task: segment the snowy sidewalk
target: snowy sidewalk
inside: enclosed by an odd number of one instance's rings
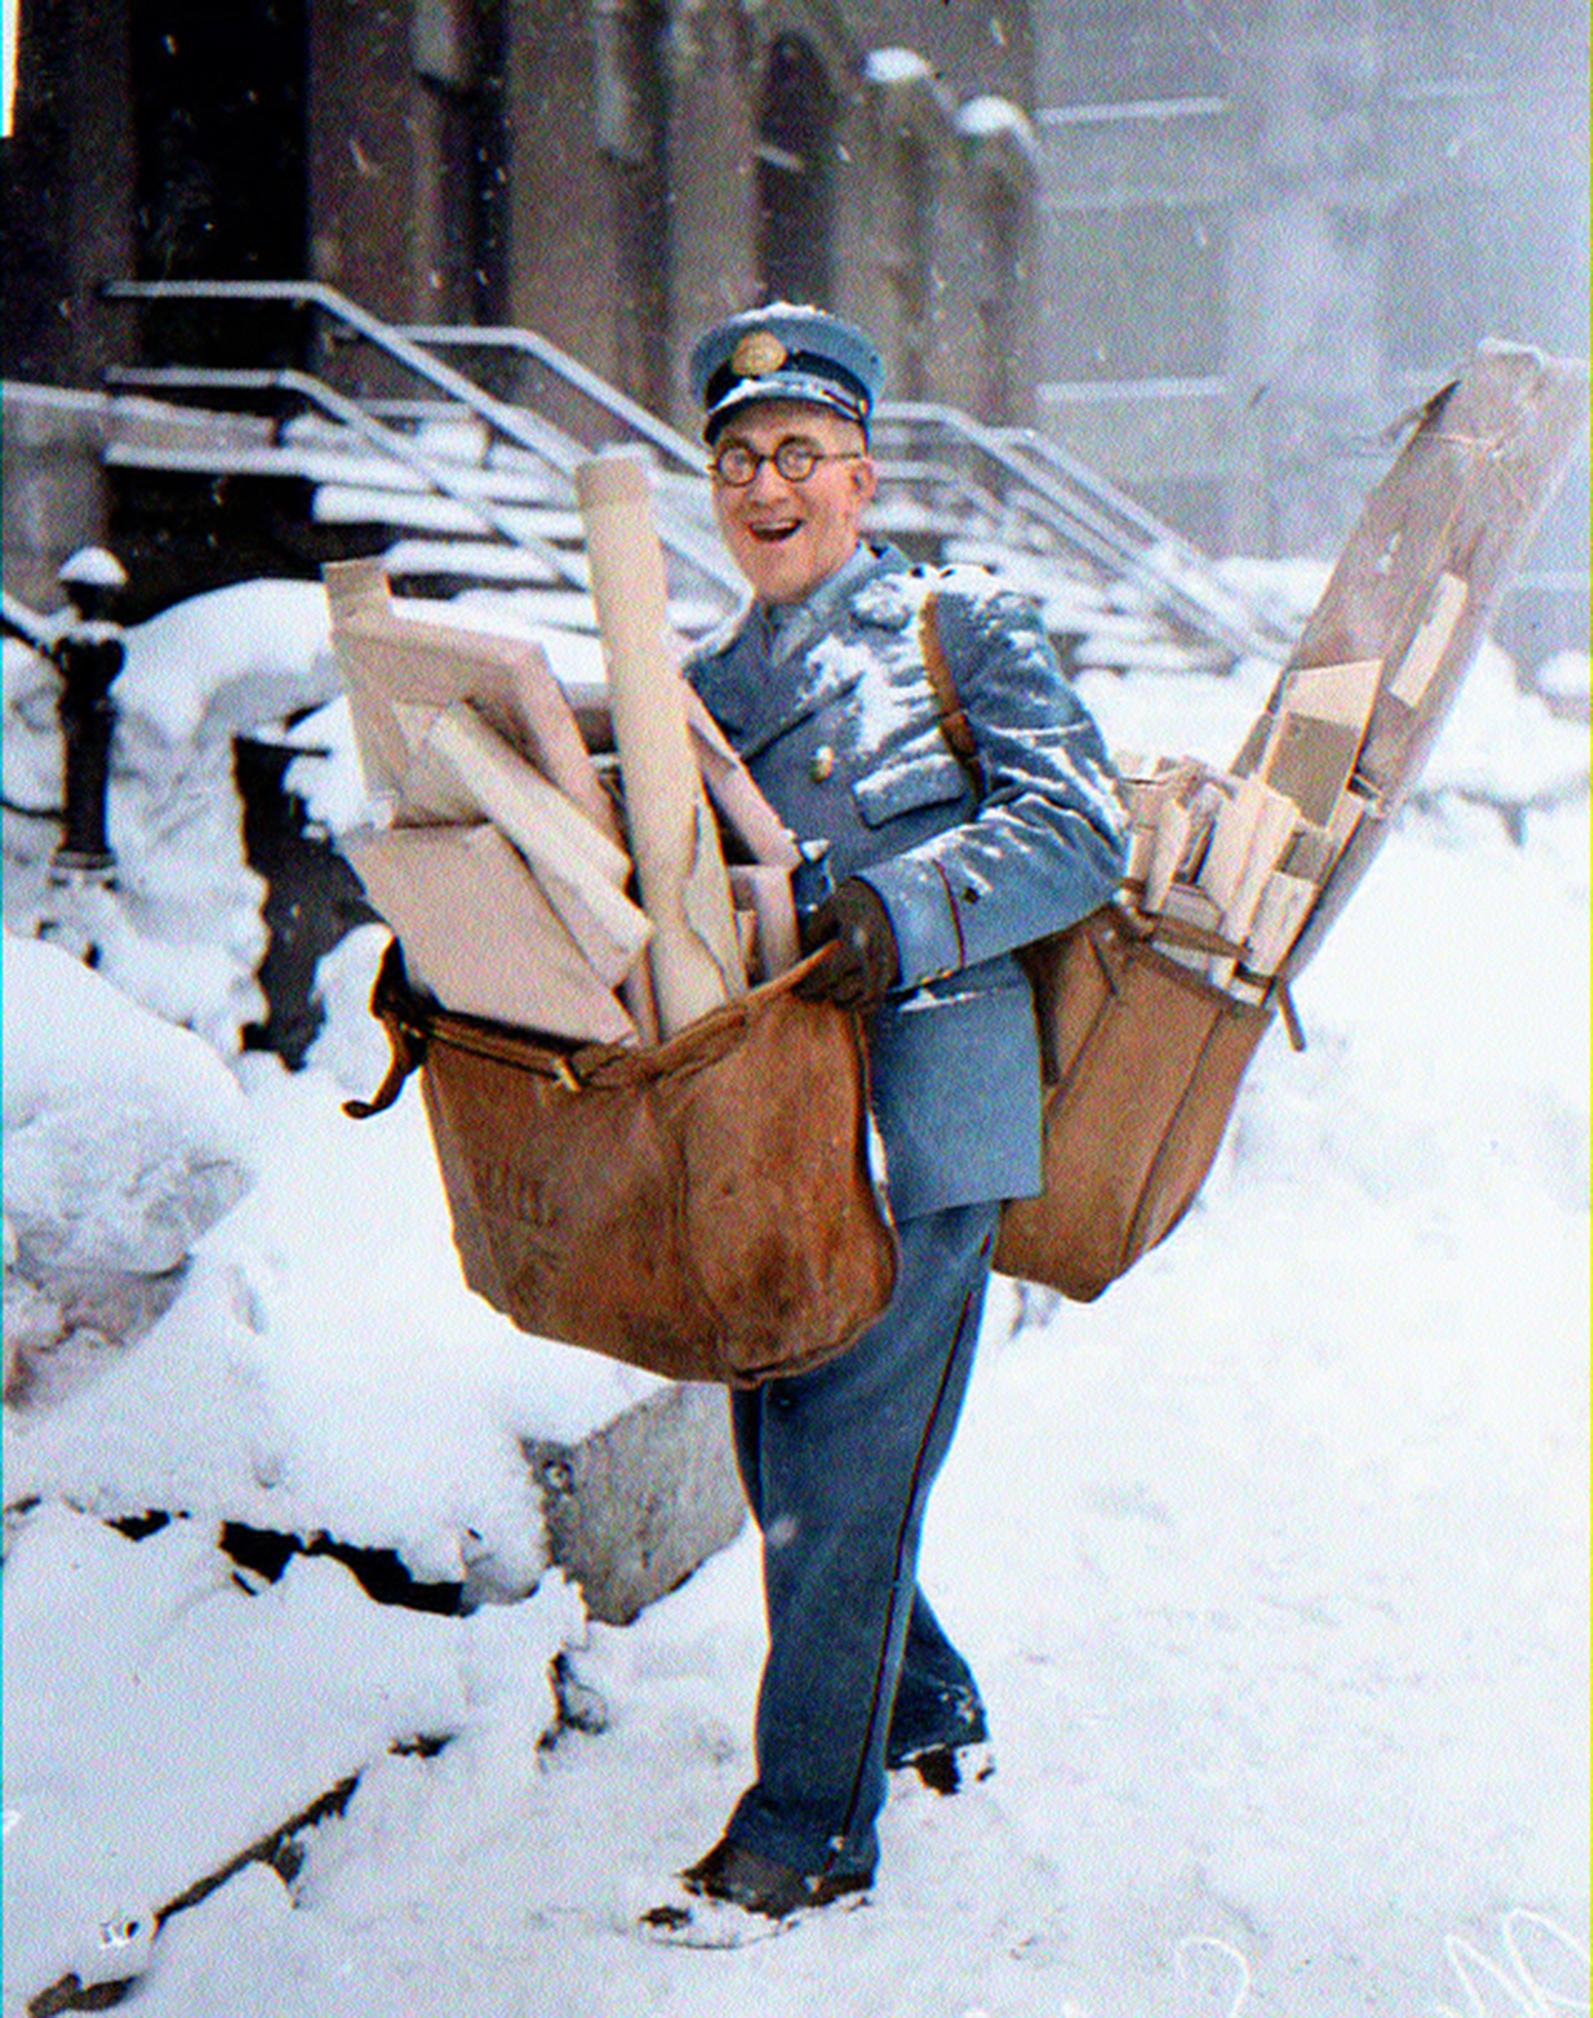
[[[310,1780],[342,1767],[327,1734],[358,1727],[366,1768],[343,1814],[311,1832],[292,1884],[258,1863],[166,1924],[129,2008],[159,2018],[720,2018],[1217,2018],[1222,2015],[1509,2018],[1585,2008],[1586,1864],[1587,820],[1585,807],[1535,820],[1524,852],[1481,812],[1400,833],[1299,993],[1312,1047],[1298,1059],[1269,1037],[1213,1180],[1190,1223],[1097,1306],[1049,1311],[997,1290],[965,1423],[931,1510],[925,1581],[981,1672],[1001,1762],[994,1780],[946,1802],[911,1781],[893,1793],[872,1902],[728,1956],[651,1947],[633,1921],[713,1835],[745,1777],[761,1635],[755,1546],[744,1538],[631,1628],[582,1627],[564,1592],[446,1622],[390,1613],[358,1633],[331,1564],[297,1564],[270,1599],[290,1620],[299,1576],[320,1578],[319,1644],[302,1658],[329,1680],[314,1710],[293,1699]],[[610,1728],[537,1748],[551,1711],[543,1662],[569,1636],[579,1674],[606,1700]],[[224,1720],[228,1668],[259,1670],[258,1599],[209,1596],[234,1637],[211,1647],[205,1681]],[[58,1544],[58,1615],[93,1696],[95,1648],[116,1638]],[[60,1796],[103,1775],[104,1711],[68,1723],[54,1737]],[[197,1752],[165,1762],[177,1792],[293,1741],[232,1723],[228,1769]],[[153,1616],[139,1673],[191,1695],[196,1679],[172,1652]],[[457,1735],[436,1757],[385,1755],[384,1737],[438,1719]],[[140,1842],[155,1812],[124,1812],[123,1844]],[[20,1802],[7,1849],[23,1850],[31,1806]],[[1503,957],[1529,930],[1532,966]]]
[[[105,1019],[40,1012],[65,1051],[40,1102],[21,1083],[10,1125],[35,1128],[31,1188],[91,1203],[114,1250],[160,1148],[220,1147],[260,1173],[254,1189],[203,1235],[172,1307],[130,1350],[56,1364],[58,1388],[6,1413],[5,2018],[66,1974],[135,1979],[126,2007],[150,2018],[1188,2018],[1550,2018],[1588,2008],[1588,758],[1586,733],[1522,695],[1492,647],[1471,675],[1410,812],[1297,992],[1310,1050],[1267,1038],[1202,1201],[1169,1243],[1088,1309],[996,1288],[964,1424],[930,1511],[925,1582],[981,1674],[1001,1763],[996,1778],[947,1802],[911,1781],[893,1791],[873,1898],[737,1954],[649,1946],[634,1920],[713,1837],[746,1778],[763,1626],[751,1535],[625,1629],[593,1625],[548,1556],[525,1440],[583,1436],[656,1387],[639,1373],[519,1335],[462,1289],[415,1088],[374,1123],[346,1123],[340,1098],[375,1085],[386,1051],[364,1008],[378,934],[356,934],[321,969],[331,1020],[307,1073],[244,1058],[197,1134],[161,1052],[143,1117],[104,1106]],[[258,888],[242,868],[227,758],[232,728],[327,695],[323,614],[295,584],[228,592],[224,652],[211,603],[147,626],[145,675],[123,680],[132,768],[112,794],[143,926],[108,943],[103,978],[229,1051],[258,949]],[[1253,681],[1135,678],[1084,683],[1113,747],[1230,757],[1265,690]],[[240,1571],[216,1544],[226,1520],[376,1551],[485,1603],[458,1618],[376,1605],[338,1559],[295,1554],[275,1584]],[[49,689],[7,648],[7,783],[26,798],[55,760]],[[354,816],[353,759],[332,707],[312,720],[333,751],[298,780],[334,832]],[[558,1728],[549,1664],[562,1657],[607,1706],[607,1729]],[[136,1539],[106,1522],[149,1509],[187,1514]],[[7,919],[44,871],[8,862]]]

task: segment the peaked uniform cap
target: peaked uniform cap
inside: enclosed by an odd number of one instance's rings
[[[866,428],[883,384],[884,368],[878,350],[863,330],[827,312],[807,305],[778,302],[740,313],[711,329],[695,346],[691,361],[692,392],[705,409],[704,437],[711,442],[730,413],[755,401],[790,400],[829,407]]]

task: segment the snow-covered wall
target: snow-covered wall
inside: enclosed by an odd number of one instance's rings
[[[67,943],[93,940],[102,974],[153,1011],[202,1033],[222,1052],[236,1051],[242,1026],[261,1017],[265,1005],[253,977],[266,943],[259,910],[265,886],[245,862],[239,799],[233,781],[233,738],[326,702],[341,689],[331,652],[325,595],[317,583],[245,583],[191,599],[126,632],[126,664],[113,692],[118,714],[108,806],[109,839],[119,861],[115,892],[61,893],[50,886],[47,867],[59,833],[54,823],[6,811],[4,831],[4,918],[10,929],[30,938],[53,924]],[[61,803],[61,744],[55,709],[60,680],[47,659],[8,639],[4,657],[4,759],[6,800],[35,809]]]
[[[35,1399],[90,1357],[137,1337],[177,1296],[196,1240],[240,1199],[253,1176],[246,1103],[236,1079],[204,1040],[154,1015],[59,948],[4,933],[5,1346],[7,1400]]]

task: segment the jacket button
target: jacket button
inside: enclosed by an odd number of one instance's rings
[[[809,776],[814,783],[824,783],[830,778],[835,768],[836,757],[833,747],[824,743],[814,750],[809,763]]]

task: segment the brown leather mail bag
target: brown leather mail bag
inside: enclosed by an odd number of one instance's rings
[[[1004,1203],[994,1261],[1001,1272],[1054,1287],[1073,1300],[1091,1301],[1171,1231],[1194,1201],[1217,1154],[1248,1063],[1275,1015],[1273,1008],[1239,1001],[1159,950],[1130,916],[1106,907],[1067,932],[1024,949],[1041,1028],[1044,1085],[1043,1194]]]
[[[1297,1049],[1303,1042],[1288,991],[1382,844],[1394,812],[1414,783],[1480,642],[1487,617],[1586,429],[1587,366],[1517,346],[1485,342],[1460,380],[1436,393],[1391,469],[1372,493],[1255,733],[1262,740],[1293,667],[1329,667],[1376,657],[1386,670],[1356,770],[1372,801],[1261,1004],[1237,999],[1157,949],[1157,940],[1242,959],[1244,949],[1165,919],[1144,922],[1111,907],[1022,952],[1034,985],[1045,1072],[1043,1196],[1004,1205],[994,1265],[1089,1301],[1173,1229],[1195,1198],[1216,1155],[1251,1057],[1278,1010]],[[1417,698],[1392,684],[1444,574],[1465,585],[1464,610]],[[924,650],[948,743],[978,782],[972,734],[939,638],[932,597],[925,605]]]
[[[799,1001],[791,989],[810,961],[653,1047],[559,1048],[523,1031],[442,1010],[410,991],[394,941],[371,999],[393,1042],[393,1066],[372,1101],[345,1103],[356,1119],[388,1107],[417,1066],[467,1284],[524,1330],[595,1350],[670,1377],[750,1386],[771,1375],[800,1373],[844,1351],[884,1309],[894,1289],[898,1250],[868,1173],[864,1050],[857,1020],[830,1004]]]
[[[1044,1080],[1041,1194],[1003,1203],[993,1264],[1000,1272],[1051,1287],[1075,1301],[1092,1301],[1174,1227],[1194,1201],[1217,1154],[1249,1060],[1275,1016],[1272,998],[1265,1005],[1240,1001],[1157,948],[1156,937],[1233,957],[1244,951],[1208,933],[1159,918],[1152,926],[1109,904],[1065,931],[1019,949],[1033,989]],[[980,790],[976,745],[941,638],[934,594],[922,605],[921,645],[945,740]],[[1282,998],[1292,1039],[1299,1032],[1285,991]]]

